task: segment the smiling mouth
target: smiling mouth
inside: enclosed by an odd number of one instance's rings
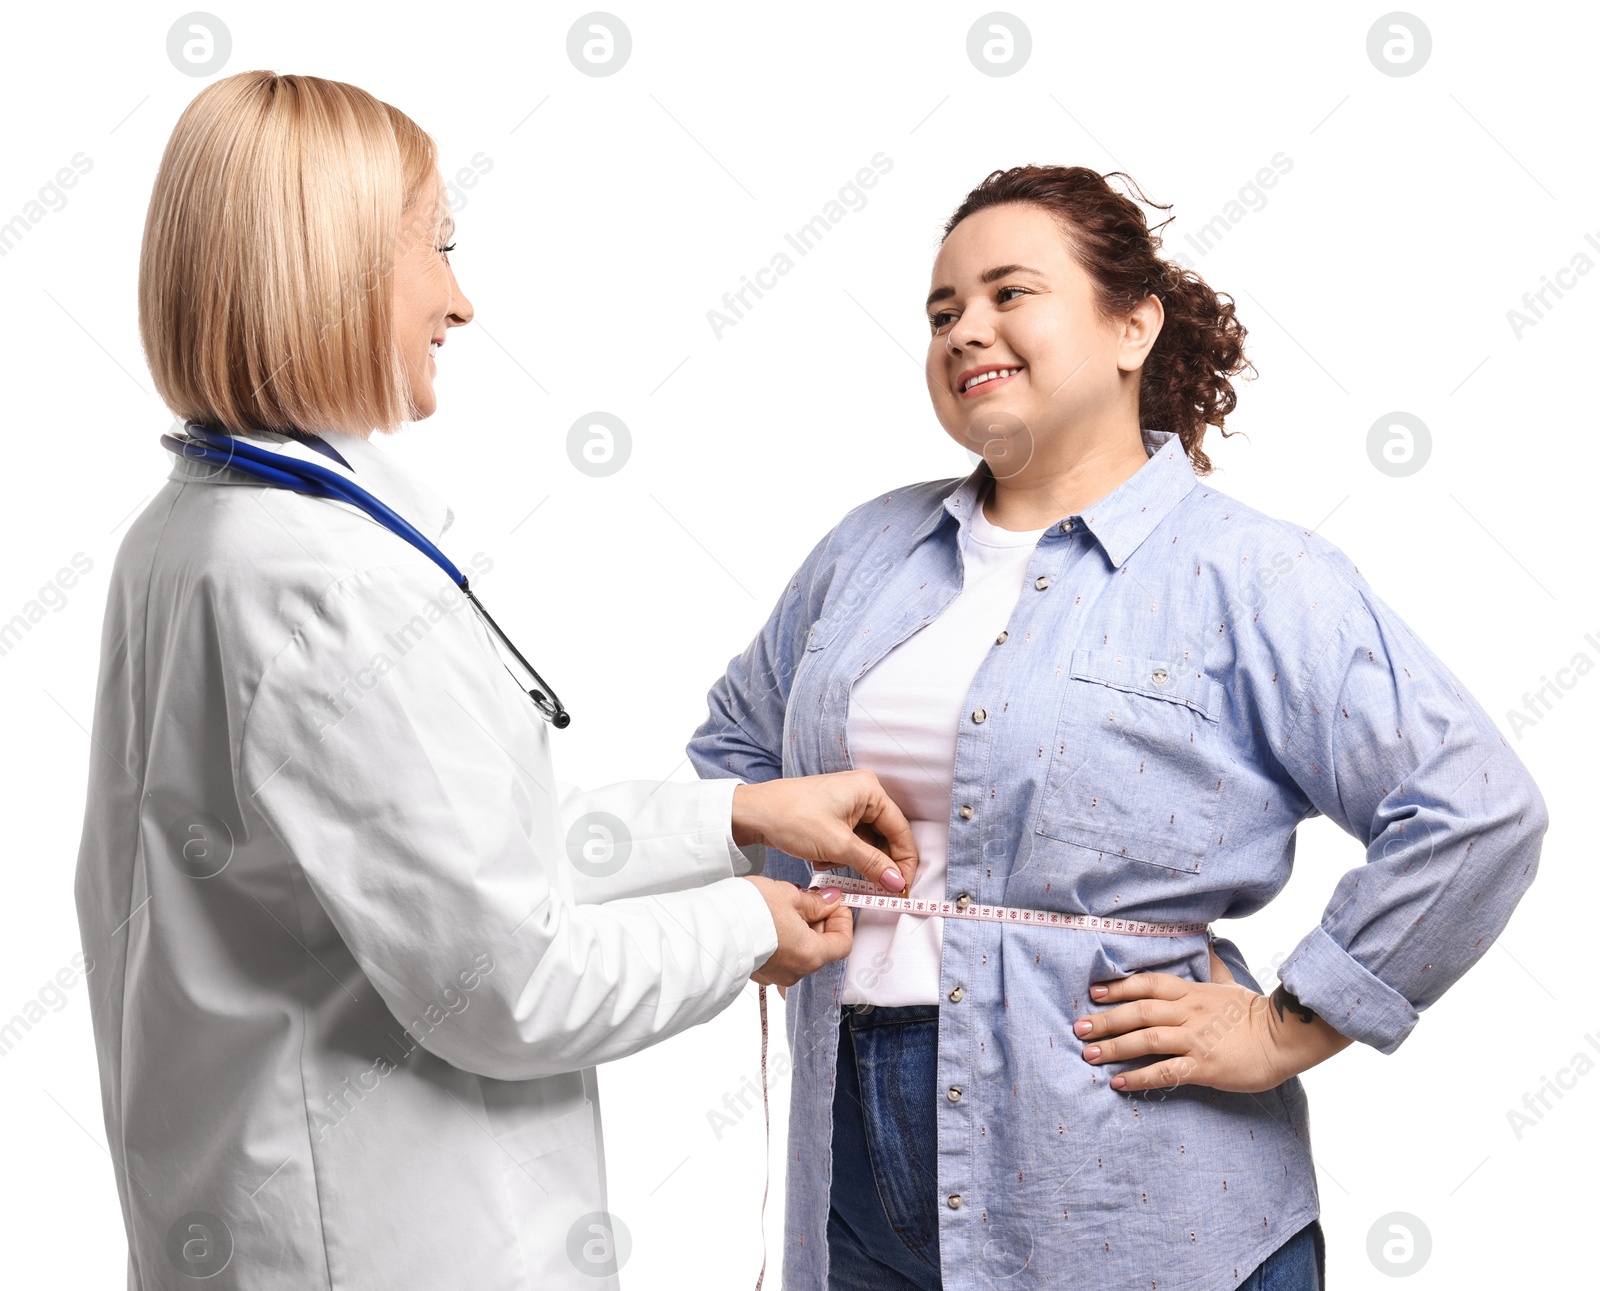
[[[975,373],[962,383],[959,392],[961,398],[970,398],[989,392],[1023,371],[1023,366],[993,368]]]

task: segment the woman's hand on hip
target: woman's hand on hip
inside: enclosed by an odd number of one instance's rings
[[[1235,982],[1223,961],[1210,950],[1211,982],[1198,982],[1168,973],[1143,973],[1090,987],[1093,1001],[1114,1006],[1079,1019],[1073,1028],[1084,1044],[1084,1060],[1096,1065],[1163,1055],[1162,1060],[1115,1075],[1111,1087],[1125,1091],[1163,1089],[1186,1084],[1202,1085],[1229,1091],[1255,1093],[1270,1089],[1348,1046],[1352,1042],[1303,1005],[1280,985],[1269,998]]]
[[[814,776],[779,779],[735,787],[733,799],[733,838],[740,847],[762,842],[822,869],[847,865],[895,895],[910,890],[918,858],[908,821],[871,771],[856,770]]]

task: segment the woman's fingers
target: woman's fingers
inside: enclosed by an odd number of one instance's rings
[[[1179,1026],[1151,1026],[1086,1045],[1083,1053],[1084,1059],[1092,1064],[1123,1061],[1159,1054],[1166,1055],[1185,1054],[1194,1043],[1190,1034]]]
[[[1168,1054],[1167,1059],[1113,1077],[1112,1086],[1120,1090],[1166,1088],[1186,1082],[1195,1069],[1195,1060],[1186,1056],[1194,1046],[1193,1036],[1185,1028],[1194,1018],[1183,998],[1196,984],[1172,974],[1144,973],[1093,986],[1090,997],[1113,1006],[1081,1018],[1074,1025],[1075,1034],[1084,1041],[1083,1059],[1095,1065]]]
[[[1073,1032],[1083,1040],[1083,1060],[1094,1064],[1156,1059],[1111,1077],[1111,1087],[1119,1091],[1166,1089],[1189,1083],[1242,1092],[1261,1092],[1285,1080],[1281,1062],[1275,1062],[1268,1032],[1270,1008],[1261,994],[1237,982],[1212,951],[1212,981],[1194,981],[1171,974],[1145,973],[1091,986],[1091,999],[1111,1006],[1076,1020]]]
[[[1101,1004],[1144,998],[1176,1000],[1194,985],[1193,981],[1172,974],[1158,973],[1138,973],[1128,977],[1091,985],[1090,995],[1094,1002]]]
[[[1111,1081],[1112,1087],[1122,1092],[1142,1090],[1169,1089],[1192,1083],[1198,1065],[1193,1058],[1185,1056],[1175,1056],[1159,1062],[1146,1065],[1114,1076]]]
[[[1176,1002],[1163,999],[1140,999],[1079,1018],[1074,1025],[1074,1033],[1084,1041],[1100,1040],[1142,1028],[1182,1025],[1187,1017],[1185,1010]]]

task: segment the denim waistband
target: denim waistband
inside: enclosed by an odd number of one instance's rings
[[[937,1023],[940,1006],[936,1004],[924,1004],[901,1006],[880,1006],[868,1004],[845,1004],[841,1010],[841,1022],[854,1030],[875,1026],[907,1023],[930,1022]]]

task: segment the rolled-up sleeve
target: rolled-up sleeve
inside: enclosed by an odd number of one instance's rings
[[[1317,928],[1304,937],[1280,967],[1280,982],[1337,1030],[1389,1054],[1399,1046],[1425,1010],[1489,949],[1533,879],[1548,818],[1544,801],[1528,773],[1482,708],[1406,625],[1355,576],[1354,593],[1308,661],[1287,728],[1275,742],[1282,763],[1316,808],[1366,845],[1366,862],[1342,876]]]

